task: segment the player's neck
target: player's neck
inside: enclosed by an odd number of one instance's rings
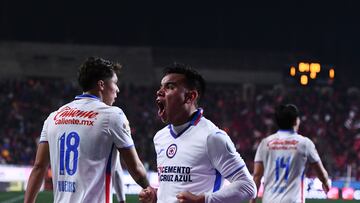
[[[97,97],[102,101],[102,96],[99,92],[90,90],[89,91],[83,92],[83,94],[87,94],[96,96]]]
[[[190,121],[189,121],[185,123],[177,126],[173,125],[173,129],[176,134],[178,134],[183,131],[183,130],[189,126]]]
[[[182,119],[178,119],[178,121],[171,124],[174,126],[179,126],[189,122],[193,117],[196,113],[197,111],[196,107],[193,108],[191,108],[186,111],[182,111],[184,112],[181,114],[180,113]]]

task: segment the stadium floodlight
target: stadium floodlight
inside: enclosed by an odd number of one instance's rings
[[[317,75],[316,72],[310,72],[310,77],[311,79],[315,79]]]
[[[307,75],[302,75],[300,78],[300,84],[303,85],[307,85],[308,83],[308,79]]]
[[[335,71],[334,68],[331,68],[329,71],[329,77],[330,79],[334,79],[335,75]]]
[[[321,67],[320,63],[311,63],[310,66],[310,72],[320,73],[319,72],[321,71]]]
[[[309,63],[301,62],[300,61],[298,68],[299,71],[302,72],[309,72],[310,67],[309,69]]]
[[[291,66],[290,69],[290,75],[294,77],[296,73],[296,68],[293,66]]]

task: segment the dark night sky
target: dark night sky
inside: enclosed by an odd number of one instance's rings
[[[354,65],[358,57],[357,48],[360,44],[360,13],[356,1],[339,1],[335,2],[327,1],[290,1],[279,3],[269,2],[238,3],[234,4],[217,1],[213,3],[202,1],[204,2],[167,1],[167,3],[146,4],[139,2],[127,3],[123,1],[80,2],[76,1],[28,1],[19,3],[14,1],[5,0],[1,1],[0,40],[53,42],[116,45],[130,45],[141,46],[145,45],[173,47],[232,48],[244,50],[295,52],[306,52],[316,55],[321,59],[326,61],[337,60]]]

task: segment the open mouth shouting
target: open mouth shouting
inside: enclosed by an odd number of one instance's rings
[[[165,104],[164,100],[158,99],[156,99],[156,103],[158,107],[158,115],[162,120],[163,122],[165,119]]]

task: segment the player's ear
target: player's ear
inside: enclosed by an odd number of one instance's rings
[[[103,89],[104,91],[104,88],[105,84],[103,80],[99,80],[97,83],[97,88],[102,91]]]
[[[188,103],[195,102],[198,97],[199,96],[197,91],[195,90],[189,90],[185,95],[185,103]]]
[[[301,121],[299,117],[297,117],[297,118],[294,125],[294,130],[297,132],[299,128]]]

